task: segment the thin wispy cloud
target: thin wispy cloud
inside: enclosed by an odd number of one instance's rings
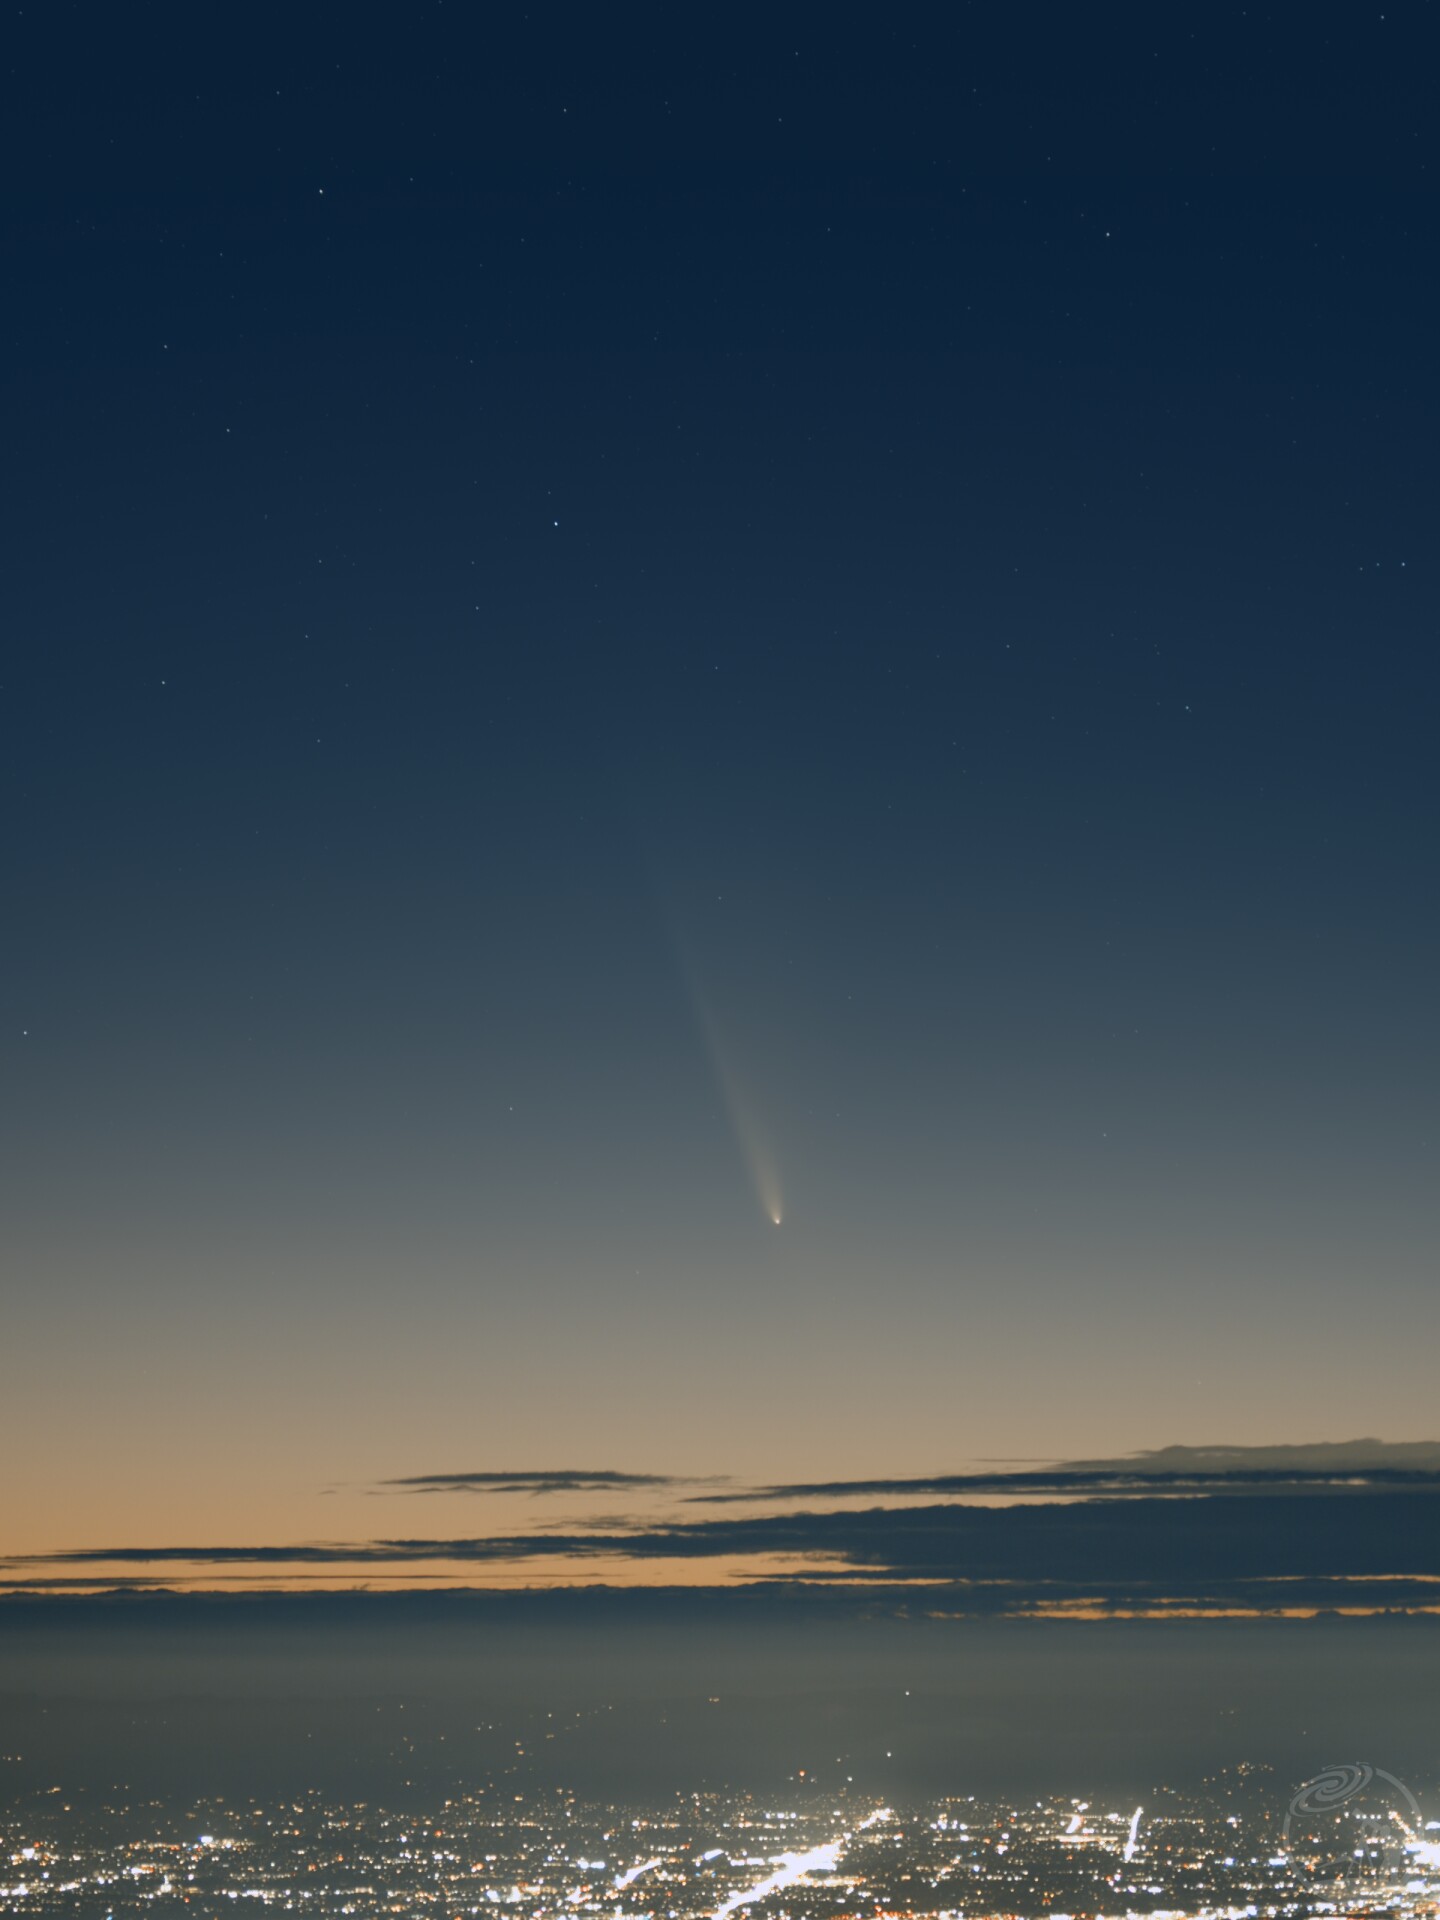
[[[538,1470],[490,1470],[430,1473],[388,1479],[378,1483],[378,1490],[406,1493],[503,1493],[535,1495],[654,1489],[696,1484],[691,1480],[665,1474],[624,1472],[606,1469],[542,1469]]]
[[[1173,1493],[1214,1494],[1312,1489],[1440,1487],[1440,1442],[1391,1443],[1366,1439],[1309,1445],[1185,1447],[1175,1446],[1108,1459],[1065,1461],[1015,1470],[858,1479],[790,1482],[688,1495],[691,1504],[727,1504],[823,1498],[947,1496],[1153,1496],[1160,1488]]]

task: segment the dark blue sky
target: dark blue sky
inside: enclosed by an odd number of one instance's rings
[[[5,72],[5,436],[3,1255],[18,1372],[3,1407],[7,1552],[389,1537],[365,1490],[402,1475],[581,1467],[778,1480],[950,1472],[991,1454],[1072,1458],[1171,1443],[1425,1438],[1432,1421],[1435,1059],[1435,147],[1425,9],[732,9],[395,7],[38,9],[11,22]],[[447,1493],[428,1509],[426,1537],[514,1527],[508,1507]]]

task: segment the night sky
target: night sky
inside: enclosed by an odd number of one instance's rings
[[[1440,1530],[1403,1517],[1440,1492],[1440,1457],[1373,1452],[1333,1565],[1309,1550],[1328,1475],[1243,1490],[1216,1462],[1154,1565],[1132,1543],[1145,1489],[941,1486],[896,1483],[1225,1444],[1271,1473],[1285,1444],[1433,1440],[1436,1254],[1437,332],[1434,20],[1416,0],[1338,7],[470,7],[26,8],[6,28],[0,1046],[1,1546],[7,1583],[719,1583],[824,1565],[895,1584],[973,1574],[1171,1597],[1263,1611],[1253,1579],[1440,1577]],[[1042,1532],[1064,1513],[1102,1515],[1101,1545]]]

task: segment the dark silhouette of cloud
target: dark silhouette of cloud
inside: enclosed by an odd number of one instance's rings
[[[527,1561],[715,1561],[719,1580],[751,1561],[760,1578],[781,1559],[823,1583],[896,1587],[940,1610],[993,1613],[1045,1610],[1287,1610],[1319,1607],[1410,1608],[1440,1604],[1440,1512],[1424,1486],[1234,1490],[1222,1497],[1131,1496],[993,1506],[942,1504],[707,1518],[593,1531],[287,1544],[92,1548],[9,1562],[10,1568],[73,1573],[78,1567],[337,1568],[402,1570],[440,1563],[448,1570],[500,1568]]]
[[[1324,1475],[1407,1473],[1440,1476],[1440,1441],[1386,1442],[1371,1437],[1347,1441],[1256,1446],[1164,1447],[1109,1460],[1079,1460],[1062,1463],[1075,1470],[1127,1470],[1146,1477],[1164,1477],[1179,1473],[1225,1477],[1232,1474],[1258,1471]]]
[[[1079,1460],[1007,1471],[857,1480],[779,1483],[757,1488],[688,1495],[696,1505],[822,1498],[985,1494],[1107,1496],[1153,1495],[1158,1485],[1178,1493],[1205,1494],[1313,1489],[1440,1488],[1440,1442],[1393,1443],[1364,1439],[1349,1442],[1257,1447],[1222,1446],[1195,1448],[1174,1446],[1111,1459]]]
[[[435,1473],[388,1479],[379,1483],[382,1489],[411,1493],[455,1492],[543,1494],[670,1487],[694,1482],[663,1474],[622,1472],[611,1470],[555,1469],[547,1470],[500,1470]]]

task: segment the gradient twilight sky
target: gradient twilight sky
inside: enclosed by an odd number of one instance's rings
[[[678,1509],[674,1488],[572,1491],[564,1508],[507,1492],[376,1493],[403,1476],[579,1467],[769,1484],[957,1472],[989,1459],[1098,1459],[1173,1444],[1425,1439],[1435,1428],[1437,445],[1435,128],[1425,7],[1168,9],[392,7],[28,11],[11,22],[3,212],[6,236],[0,1251],[5,1279],[0,1554],[473,1534]]]

